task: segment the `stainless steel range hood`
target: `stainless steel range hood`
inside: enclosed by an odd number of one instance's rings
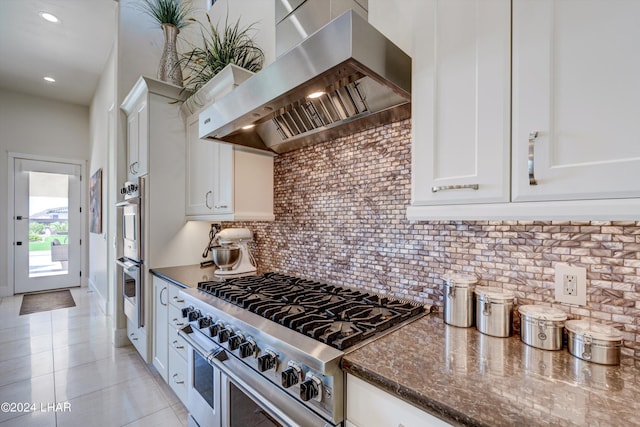
[[[199,115],[199,136],[281,153],[356,132],[360,130],[410,117],[411,71],[411,58],[386,38],[363,18],[349,9],[324,26],[206,109]],[[315,92],[324,94],[312,99],[307,96]]]

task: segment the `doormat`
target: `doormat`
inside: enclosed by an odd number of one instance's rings
[[[61,290],[38,293],[25,294],[23,297],[19,315],[23,315],[71,307],[75,307],[76,305],[70,291],[67,289],[65,290]]]

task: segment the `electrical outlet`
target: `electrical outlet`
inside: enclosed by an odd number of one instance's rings
[[[555,301],[578,305],[586,305],[586,269],[581,267],[577,267],[561,263],[555,264]]]
[[[563,281],[563,287],[564,295],[577,296],[577,276],[572,274],[564,274],[562,279]]]

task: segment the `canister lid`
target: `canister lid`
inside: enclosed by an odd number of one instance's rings
[[[462,288],[467,288],[478,283],[478,277],[472,274],[461,273],[449,272],[442,277],[446,285]]]
[[[521,315],[530,317],[537,320],[541,320],[541,319],[553,321],[563,321],[567,319],[566,313],[559,309],[554,308],[540,305],[523,305],[517,308]]]
[[[503,302],[510,301],[514,299],[515,295],[512,291],[501,289],[503,288],[489,287],[477,287],[473,290],[480,299],[484,299],[488,298],[493,301],[499,302]]]
[[[586,320],[570,320],[565,323],[565,328],[569,331],[581,336],[588,335],[595,339],[606,341],[618,341],[622,340],[622,335],[619,330],[610,326],[599,323]]]

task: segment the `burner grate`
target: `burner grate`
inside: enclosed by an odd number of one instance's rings
[[[259,276],[247,276],[239,278],[229,278],[222,282],[202,282],[198,284],[198,289],[318,340],[341,350],[345,349],[361,341],[402,321],[419,314],[423,311],[423,307],[407,302],[371,294],[356,290],[285,275],[280,273],[266,273]]]

